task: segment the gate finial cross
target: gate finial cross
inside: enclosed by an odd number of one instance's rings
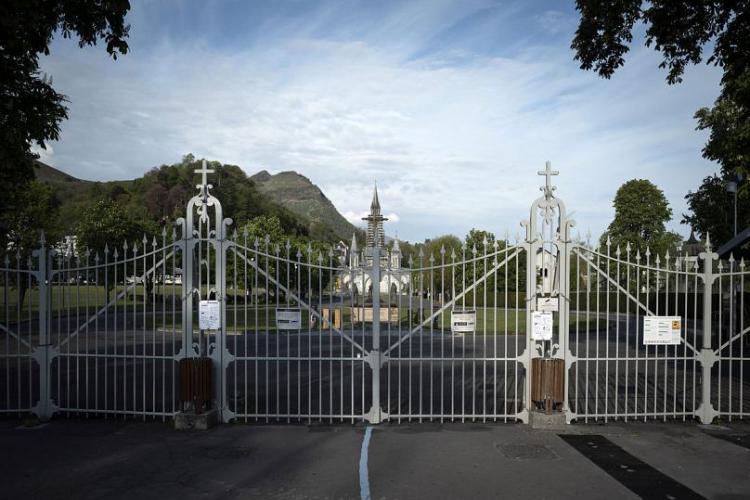
[[[202,179],[201,184],[195,187],[200,190],[205,197],[208,193],[208,188],[213,187],[207,183],[207,175],[215,172],[216,171],[207,169],[207,164],[204,159],[202,162],[202,168],[194,171],[196,173],[202,174]]]
[[[559,171],[555,171],[551,169],[551,162],[547,160],[544,171],[538,171],[538,175],[546,177],[545,181],[545,185],[542,189],[545,193],[545,195],[551,196],[552,192],[557,188],[552,185],[551,178],[553,176],[559,175]]]

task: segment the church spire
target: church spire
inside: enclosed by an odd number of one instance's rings
[[[375,182],[373,197],[371,205],[371,214],[374,215],[379,215],[380,213],[380,209],[381,209],[379,201],[377,188],[377,184]]]
[[[368,223],[366,246],[368,248],[377,247],[381,248],[385,246],[383,224],[387,219],[382,216],[381,211],[376,184],[375,184],[370,214],[362,219]]]

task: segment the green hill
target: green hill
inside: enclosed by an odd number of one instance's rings
[[[249,220],[262,215],[278,217],[285,232],[291,235],[305,236],[316,240],[332,242],[350,235],[353,229],[318,188],[307,179],[292,172],[281,174],[280,182],[274,180],[280,176],[268,176],[273,183],[259,182],[247,176],[239,166],[208,162],[216,172],[209,179],[214,188],[212,193],[221,201],[225,217],[233,218],[236,228]],[[85,209],[100,200],[105,199],[116,201],[137,217],[159,224],[164,224],[184,215],[186,203],[194,193],[199,177],[194,171],[201,163],[189,154],[179,164],[157,166],[135,180],[98,182],[79,179],[38,161],[35,170],[37,180],[49,185],[59,203],[59,221],[57,225],[61,234],[72,234]]]
[[[313,227],[330,228],[339,239],[346,241],[350,240],[355,227],[344,218],[320,189],[307,178],[293,171],[287,171],[272,175],[264,170],[249,178],[254,181],[261,192],[270,196],[273,200],[294,213],[311,221]]]

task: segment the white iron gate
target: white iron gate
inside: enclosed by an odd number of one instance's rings
[[[487,234],[480,240],[442,248],[426,247],[403,263],[399,246],[385,247],[377,192],[374,198],[365,248],[360,252],[355,239],[344,255],[329,246],[306,243],[303,247],[234,229],[211,191],[204,162],[197,194],[188,203],[186,216],[156,239],[113,245],[100,253],[52,251],[42,237],[40,248],[27,258],[10,253],[0,267],[0,413],[48,418],[56,413],[168,419],[180,411],[178,362],[184,358],[211,357],[214,402],[222,420],[303,422],[320,421],[527,421],[533,410],[531,368],[536,358],[558,359],[564,366],[564,390],[558,405],[568,422],[598,420],[744,418],[750,408],[750,356],[747,352],[748,270],[743,261],[720,261],[707,242],[700,256],[674,251],[662,255],[604,244],[600,248],[571,238],[572,223],[551,182],[555,173],[547,164],[542,195],[532,204],[523,239],[497,241]],[[680,339],[678,345],[644,345],[644,320],[650,317],[678,317]],[[201,329],[200,311],[216,303],[217,328]],[[534,336],[543,315],[553,328],[547,337]]]

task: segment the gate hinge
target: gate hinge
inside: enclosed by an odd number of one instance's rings
[[[52,344],[43,344],[33,349],[33,350],[30,356],[40,365],[46,362],[50,363],[60,354],[58,349],[52,346]]]
[[[713,350],[704,348],[696,354],[696,359],[700,362],[702,366],[708,369],[712,368],[714,364],[718,361],[719,357],[717,353]]]
[[[363,358],[368,364],[373,371],[377,365],[378,369],[383,366],[389,359],[389,356],[385,354],[378,350],[372,350]]]

